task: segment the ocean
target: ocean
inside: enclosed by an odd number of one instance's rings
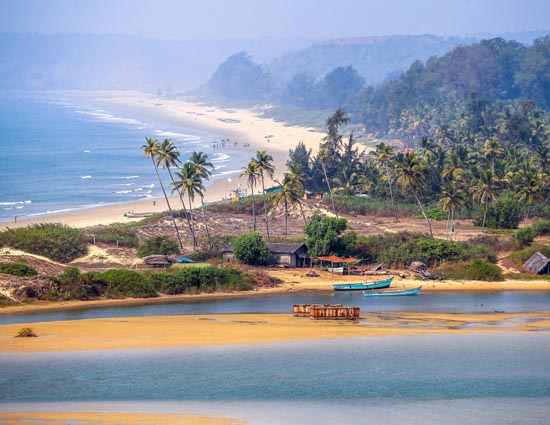
[[[213,151],[212,140],[221,140],[223,136],[196,128],[187,128],[168,121],[162,121],[161,114],[155,115],[154,119],[144,114],[136,117],[109,107],[102,103],[99,108],[90,95],[61,92],[0,92],[0,222],[13,222],[16,216],[21,219],[30,218],[162,196],[150,159],[144,157],[141,147],[145,142],[145,137],[154,137],[161,141],[171,137],[182,154],[183,161],[194,150],[206,152],[216,167],[213,178],[220,178],[238,174],[245,160],[242,153],[234,151]]]
[[[388,337],[189,348],[62,353],[0,354],[0,411],[95,410],[113,410],[220,415],[248,419],[252,425],[300,425],[312,422],[319,424],[435,424],[547,424],[550,413],[550,370],[547,365],[550,342],[546,334],[427,335],[410,337]]]

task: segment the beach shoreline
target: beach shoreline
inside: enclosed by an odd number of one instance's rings
[[[103,108],[131,118],[142,117],[168,123],[173,126],[208,131],[231,140],[223,152],[229,153],[238,152],[241,157],[248,152],[252,158],[258,150],[265,150],[274,157],[275,173],[274,179],[280,179],[284,173],[289,149],[295,148],[298,143],[302,142],[315,153],[324,134],[309,128],[297,126],[289,126],[284,123],[261,117],[258,112],[246,109],[229,109],[181,100],[158,97],[148,93],[112,91],[93,91],[87,92],[65,91],[66,94],[83,98],[97,108]],[[156,198],[85,208],[59,214],[44,215],[29,217],[19,216],[12,221],[0,222],[0,230],[25,226],[36,223],[56,222],[76,227],[112,224],[118,222],[128,222],[132,220],[123,215],[128,212],[141,213],[153,213],[166,211],[165,199]],[[240,170],[246,163],[232,164],[232,170],[206,184],[205,202],[217,202],[228,199],[230,191],[239,187],[243,189],[247,188],[246,178],[239,178]],[[143,137],[156,137],[161,139],[165,136],[144,133]],[[171,200],[174,205],[179,205],[179,198],[172,196]],[[195,200],[194,208],[199,207],[200,200]]]

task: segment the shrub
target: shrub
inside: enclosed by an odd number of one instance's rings
[[[426,209],[426,214],[429,219],[438,221],[447,220],[448,216],[448,212],[447,214],[443,209],[436,207],[434,207],[427,210]],[[423,219],[425,218],[422,214],[418,214],[414,216],[414,218]]]
[[[32,276],[36,276],[38,273],[36,269],[32,267],[22,263],[0,263],[0,273],[10,274],[11,275],[25,277]]]
[[[261,235],[257,232],[253,232],[249,233],[245,233],[235,238],[232,243],[233,251],[235,258],[241,262],[252,265],[263,265],[267,263],[269,256],[269,250]]]
[[[8,246],[38,255],[42,255],[57,261],[64,262],[69,262],[87,253],[86,238],[80,230],[59,224],[45,223],[47,224],[35,224],[24,228],[10,229],[0,232],[0,246]]]
[[[26,327],[19,330],[17,335],[15,336],[18,337],[37,337],[32,328],[28,327]]]
[[[521,221],[521,212],[518,200],[510,193],[506,193],[497,199],[492,203],[488,205],[485,224],[487,228],[502,229],[517,229],[519,224]],[[474,221],[474,225],[478,226],[482,226],[483,220],[483,207],[478,213]]]
[[[518,242],[523,245],[528,245],[532,243],[533,242],[536,235],[536,231],[534,227],[532,226],[527,226],[517,230],[515,236]]]
[[[541,220],[536,223],[534,227],[536,232],[536,235],[539,236],[550,234],[550,221],[546,220]]]
[[[501,270],[498,266],[491,264],[485,260],[481,259],[475,259],[468,262],[449,263],[439,269],[437,274],[443,278],[452,279],[478,280],[483,281],[504,281]]]
[[[548,257],[550,257],[550,245],[537,245],[535,244],[518,251],[512,252],[509,257],[512,261],[515,267],[521,267],[534,253],[539,252]]]
[[[117,243],[122,246],[133,248],[138,246],[138,240],[134,224],[114,224],[107,226],[98,226],[87,230],[86,232],[89,236],[90,243],[95,240],[97,242],[109,243],[113,244]]]
[[[90,278],[95,282],[103,284],[106,288],[106,293],[110,295],[121,296],[144,298],[152,297],[156,297],[157,295],[152,283],[141,274],[135,271],[129,270],[122,270],[112,269],[105,272],[90,275]]]
[[[347,220],[343,218],[327,217],[314,214],[308,221],[303,231],[307,234],[306,244],[310,255],[314,257],[332,254],[332,253],[345,254],[351,242],[356,243],[356,236],[352,236],[340,237],[340,235],[347,227]]]
[[[179,246],[176,241],[165,236],[155,236],[144,240],[139,246],[137,252],[137,256],[144,257],[150,255],[162,255],[179,254]]]

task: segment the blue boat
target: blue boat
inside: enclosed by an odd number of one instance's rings
[[[363,291],[363,295],[367,297],[370,296],[406,296],[417,295],[421,290],[422,286],[417,286],[419,287],[408,289],[395,290],[377,291]]]
[[[336,291],[352,291],[381,289],[386,288],[390,286],[393,280],[393,276],[387,279],[371,282],[360,282],[352,283],[334,284],[332,288]]]

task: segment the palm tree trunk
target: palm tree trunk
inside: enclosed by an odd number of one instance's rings
[[[191,195],[189,191],[188,194],[189,207],[190,215],[190,219],[192,231],[193,235],[195,235],[195,230],[193,217],[192,212],[192,206]],[[197,246],[194,246],[194,251],[196,251]]]
[[[392,204],[392,208],[394,213],[394,217],[395,221],[398,221],[398,219],[395,205],[390,177],[389,170],[386,163],[386,165],[385,165],[387,177],[389,188],[390,195]]]
[[[176,190],[179,196],[180,201],[183,208],[187,223],[191,233],[194,248],[198,246],[194,230],[191,225],[190,218],[190,216],[191,212],[188,213],[186,206],[184,202],[183,197],[181,190],[178,189]],[[168,170],[172,183],[174,183],[174,179],[170,169],[168,166]]]
[[[202,211],[203,221],[205,228],[208,242],[210,249],[212,248],[212,244],[206,219],[206,216],[204,206],[204,202],[203,200],[204,198],[201,194],[201,207]]]
[[[298,201],[298,204],[300,208],[301,214],[304,221],[304,226],[307,225],[307,221],[303,208],[301,200],[299,203]]]
[[[329,181],[328,176],[327,178],[326,168],[323,162],[321,160],[321,165],[324,173],[325,179],[326,182],[329,190],[329,194],[331,198],[332,205],[334,214],[336,215],[336,218],[339,218],[335,205],[333,195]]]
[[[182,241],[173,213],[163,184],[159,174],[158,169],[155,163],[153,157],[152,160],[157,177],[165,198],[169,212],[171,218],[176,232],[180,248],[183,253],[183,246]]]
[[[253,231],[256,231],[256,213],[255,208],[254,189],[254,185],[252,184],[249,186],[251,187],[252,197],[252,202],[253,220]]]
[[[289,235],[288,234],[288,205],[286,197],[285,197],[284,201],[285,211],[285,236]]]
[[[446,232],[447,240],[449,240],[450,236],[450,230],[451,212],[452,210],[453,209],[449,210],[448,215],[446,226]]]
[[[485,228],[486,218],[488,207],[488,203],[485,203],[484,213],[483,218],[482,228],[482,232],[484,232]]]
[[[430,237],[434,238],[433,237],[433,235],[431,223],[429,219],[426,214],[421,202],[416,193],[416,191],[411,189],[412,192],[421,209],[421,211],[428,225]]]
[[[268,221],[267,206],[267,195],[265,192],[265,186],[263,177],[263,175],[261,179],[262,185],[262,189],[264,197],[264,205],[265,221],[267,237],[267,241],[269,242],[270,240],[269,227]]]

